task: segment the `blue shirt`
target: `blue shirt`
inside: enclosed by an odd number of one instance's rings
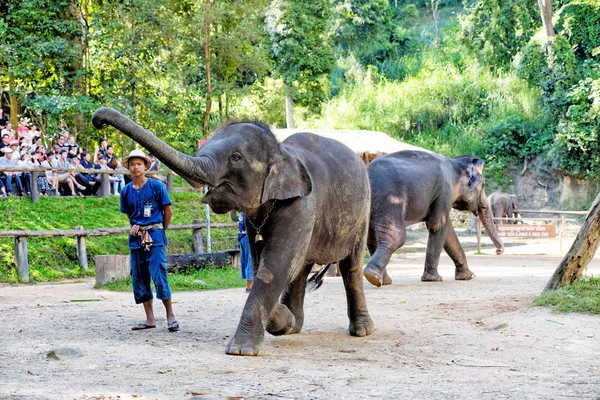
[[[144,185],[139,189],[135,189],[132,182],[128,184],[121,190],[120,201],[120,211],[129,215],[131,225],[137,225],[144,226],[163,223],[163,211],[165,206],[172,205],[165,186],[159,181],[152,179],[148,179]],[[154,229],[149,231],[154,246],[167,245],[168,241],[163,229]],[[133,236],[129,235],[129,249],[137,249],[141,247],[141,236]]]

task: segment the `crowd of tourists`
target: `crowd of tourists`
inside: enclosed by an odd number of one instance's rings
[[[27,118],[20,118],[16,131],[0,107],[0,166],[7,166],[59,168],[61,170],[48,170],[44,173],[37,174],[37,190],[43,195],[76,196],[86,196],[99,194],[103,174],[90,172],[67,171],[63,169],[79,169],[120,171],[124,169],[119,159],[114,153],[114,149],[107,138],[101,138],[93,152],[82,148],[76,142],[76,138],[70,134],[69,130],[65,129],[56,135],[50,146],[46,147],[42,144],[42,133],[35,124],[30,122]],[[1,171],[0,176],[0,197],[15,195],[22,196],[27,196],[31,194],[32,176],[30,172],[22,171]],[[110,190],[112,195],[119,195],[122,187],[131,180],[128,174],[115,173],[109,174]],[[159,162],[149,154],[152,163],[151,170],[159,170]]]

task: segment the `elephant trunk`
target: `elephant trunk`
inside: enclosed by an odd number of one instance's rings
[[[496,247],[496,254],[499,255],[504,252],[504,245],[502,240],[500,237],[493,221],[493,215],[489,201],[482,189],[479,205],[479,209],[478,211],[479,217],[488,235]]]
[[[210,184],[205,172],[208,165],[205,161],[185,154],[171,147],[158,138],[152,133],[143,128],[127,117],[112,108],[102,107],[95,111],[92,117],[92,123],[98,129],[102,129],[110,125],[122,132],[156,156],[162,162],[168,167],[190,183],[193,187],[199,187],[206,183]]]

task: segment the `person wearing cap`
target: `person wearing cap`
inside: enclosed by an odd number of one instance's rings
[[[172,217],[171,201],[164,185],[158,181],[146,178],[145,173],[150,167],[152,161],[140,150],[133,150],[128,156],[123,159],[123,166],[131,172],[132,181],[121,190],[120,199],[120,211],[126,214],[130,220],[131,228],[129,234],[128,246],[130,250],[130,258],[131,278],[134,297],[136,304],[143,304],[146,318],[131,328],[136,331],[148,329],[157,327],[153,307],[153,293],[151,287],[151,281],[155,283],[156,297],[162,301],[166,311],[168,330],[172,332],[179,330],[179,324],[174,315],[172,308],[172,296],[167,277],[166,248],[168,241],[164,231],[168,228]]]
[[[20,159],[20,155],[21,153],[19,150],[19,141],[15,139],[11,139],[9,143],[10,149],[11,149],[13,153],[12,157],[15,161],[19,159]]]

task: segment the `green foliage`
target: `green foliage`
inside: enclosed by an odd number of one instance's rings
[[[309,2],[301,0],[273,0],[266,16],[266,28],[271,39],[271,53],[276,63],[275,69],[277,76],[282,78],[287,89],[292,91],[292,97],[299,105],[307,107],[314,113],[318,113],[322,104],[327,98],[327,92],[328,76],[331,72],[335,63],[334,54],[329,40],[326,34],[328,21],[331,13],[329,0],[316,0]]]
[[[593,276],[584,276],[571,284],[561,287],[556,290],[550,291],[544,293],[534,300],[535,305],[540,306],[551,307],[554,311],[563,312],[574,312],[596,314],[600,314],[600,278]]]
[[[72,83],[77,75],[81,73],[79,67],[80,47],[71,39],[78,36],[80,29],[77,19],[77,15],[73,12],[73,1],[67,0],[4,0],[0,6],[0,72],[0,84],[8,84],[9,78],[8,73],[13,72],[18,90],[25,92],[37,91],[40,87],[65,90],[70,94],[71,88],[64,88],[64,82]]]
[[[569,105],[566,114],[559,122],[557,135],[560,166],[569,173],[589,177],[596,177],[600,172],[600,146],[599,142],[600,122],[600,79],[587,78],[571,88],[566,96]]]
[[[514,57],[529,41],[541,24],[537,3],[529,1],[510,0],[506,1],[496,0],[478,0],[470,7],[464,2],[467,13],[461,20],[462,29],[461,34],[463,44],[477,53],[480,60],[487,65],[495,68],[508,69]]]
[[[246,282],[240,278],[240,270],[236,268],[228,267],[222,268],[206,268],[183,274],[184,273],[169,274],[169,284],[173,292],[226,289],[245,286]],[[97,288],[123,292],[132,292],[131,279],[127,280],[108,283],[104,285],[96,285]]]
[[[87,229],[130,226],[127,217],[119,211],[119,199],[116,195],[106,198],[41,197],[39,203],[33,205],[30,200],[12,197],[0,202],[0,213],[5,216],[1,230],[54,230],[73,229],[77,226],[82,226]],[[28,243],[28,252],[30,279],[34,281],[46,281],[83,276],[87,274],[77,266],[75,237],[65,238],[29,238]],[[202,196],[193,192],[171,193],[173,213],[172,225],[189,224],[195,219],[205,220],[205,207],[200,201]],[[91,267],[89,274],[94,274],[94,256],[102,254],[128,254],[127,235],[117,235],[87,237],[87,245],[88,261]],[[14,260],[14,244],[12,238],[0,238],[0,282],[18,282],[18,277]],[[167,235],[169,240],[168,252],[173,254],[190,253],[192,249],[191,231],[168,231]],[[213,248],[226,238],[235,236],[237,228],[226,230],[212,230]],[[229,216],[211,214],[211,222],[231,222]]]
[[[556,31],[566,38],[580,60],[599,56],[600,46],[600,3],[596,0],[579,0],[570,2],[561,8],[557,14],[555,26]]]

